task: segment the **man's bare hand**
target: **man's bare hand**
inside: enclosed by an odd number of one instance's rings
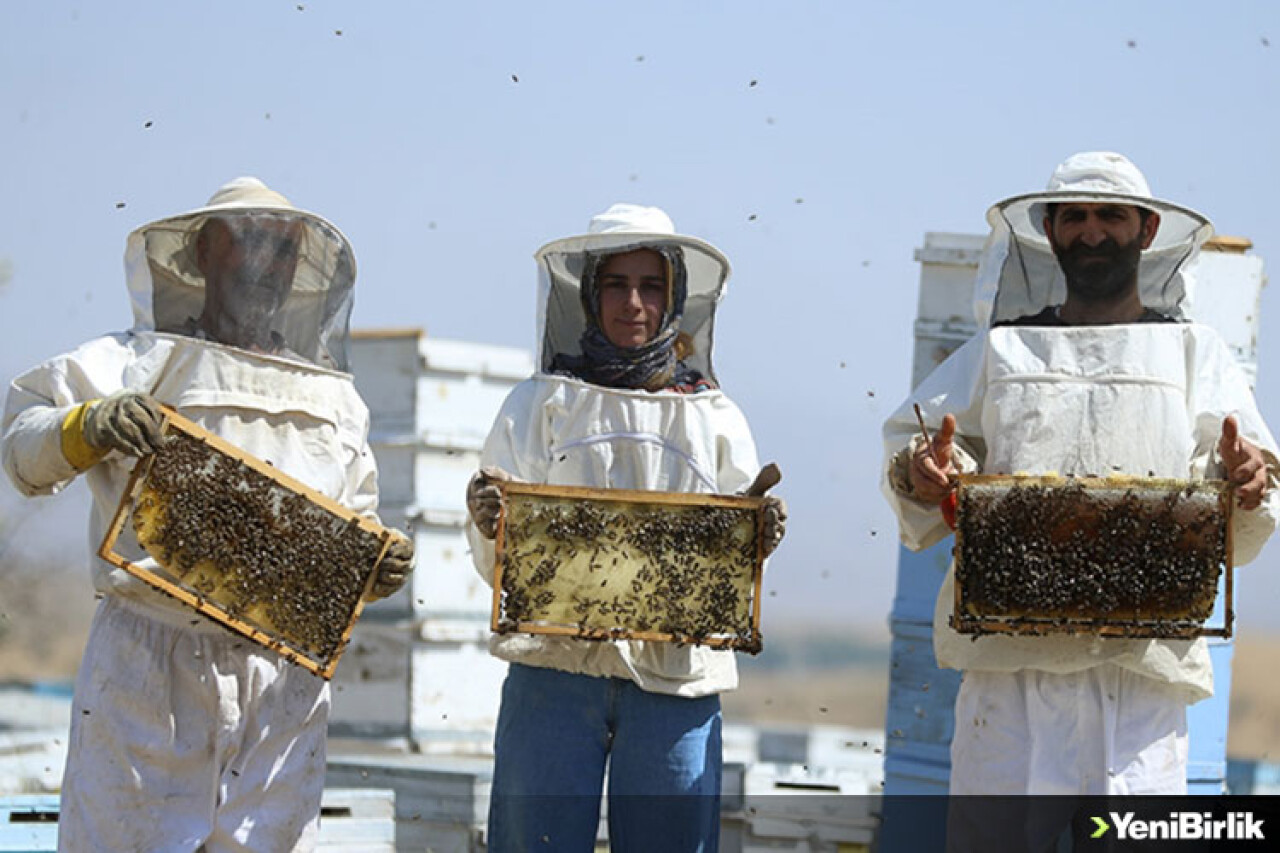
[[[958,475],[953,456],[953,440],[956,424],[954,416],[948,413],[943,418],[940,428],[932,437],[932,454],[927,443],[922,443],[913,455],[908,473],[914,498],[927,503],[940,504],[954,488]]]
[[[1267,468],[1261,450],[1240,434],[1235,416],[1228,416],[1223,423],[1221,437],[1218,444],[1218,452],[1225,468],[1227,478],[1235,487],[1239,508],[1247,510],[1257,509],[1267,489]]]

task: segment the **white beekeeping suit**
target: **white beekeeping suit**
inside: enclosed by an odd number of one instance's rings
[[[604,488],[731,494],[746,488],[759,470],[755,447],[745,418],[728,396],[714,386],[691,393],[606,387],[552,371],[558,357],[580,355],[579,344],[586,322],[580,296],[580,278],[591,257],[643,248],[676,249],[683,265],[686,294],[679,328],[694,344],[683,363],[714,381],[711,354],[714,315],[729,274],[729,261],[714,247],[697,238],[676,234],[670,219],[660,209],[618,204],[593,219],[588,234],[551,242],[536,253],[539,271],[538,332],[540,371],[514,388],[499,412],[482,452],[482,465],[499,467],[518,479],[536,483]],[[493,636],[490,651],[505,660],[590,675],[612,676],[631,680],[647,691],[693,697],[735,689],[738,680],[733,653],[699,646],[637,641],[594,642],[556,637],[509,634]],[[467,526],[477,569],[487,582],[493,582],[494,543]]]
[[[1276,445],[1258,411],[1246,377],[1217,333],[1186,316],[1188,281],[1199,247],[1212,233],[1208,221],[1193,211],[1153,198],[1141,173],[1120,154],[1076,154],[1057,168],[1045,192],[1006,199],[987,213],[992,232],[976,280],[976,315],[983,329],[926,378],[884,426],[886,465],[883,490],[899,517],[902,542],[915,550],[930,546],[949,534],[938,508],[913,499],[903,488],[903,464],[919,430],[911,404],[917,401],[934,430],[947,412],[956,417],[955,452],[960,469],[991,474],[1129,475],[1180,478],[1222,477],[1216,449],[1226,416],[1236,416],[1240,434],[1263,450],[1274,486]],[[966,671],[957,704],[952,756],[952,793],[1174,793],[1185,789],[1186,749],[1185,706],[1212,694],[1212,672],[1205,640],[1100,639],[1075,636],[961,636],[949,625],[955,599],[953,571],[949,571],[938,598],[934,622],[934,645],[939,665]],[[1175,320],[1104,325],[1003,325],[1059,306],[1067,293],[1062,272],[1042,229],[1047,202],[1111,203],[1145,208],[1161,215],[1155,240],[1140,257],[1139,293],[1148,313]],[[1280,501],[1272,488],[1258,509],[1233,513],[1234,564],[1252,561],[1275,526]]]
[[[319,216],[299,210],[255,178],[239,178],[220,188],[205,207],[141,227],[127,238],[126,267],[135,325],[129,332],[105,335],[38,366],[12,381],[4,415],[3,463],[15,485],[28,496],[57,492],[83,472],[94,499],[88,539],[96,552],[136,459],[113,452],[102,459],[79,458],[65,436],[67,417],[84,404],[130,389],[149,395],[226,440],[358,513],[373,517],[376,507],[376,469],[367,442],[368,412],[345,368],[347,332],[355,270],[351,246],[339,231]],[[306,850],[313,846],[323,780],[329,692],[327,682],[184,608],[123,571],[94,558],[93,583],[102,596],[77,680],[59,834],[63,850]],[[231,327],[207,323],[213,301],[196,257],[196,243],[205,228],[218,229],[238,261],[237,295],[276,274],[279,304],[272,315],[255,318],[223,306],[222,323],[265,323],[255,345],[220,343],[211,328],[235,338]],[[127,525],[115,549],[140,564],[149,561]]]

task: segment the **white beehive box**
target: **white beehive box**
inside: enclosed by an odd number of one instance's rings
[[[916,250],[915,258],[922,266],[915,334],[914,374],[911,383],[913,388],[957,348],[974,334],[976,326],[973,310],[973,277],[986,240],[980,235],[930,232],[926,234],[924,246]]]
[[[420,329],[352,333],[351,358],[356,385],[371,410],[370,442],[379,464],[380,516],[386,525],[410,531],[415,541],[418,566],[409,584],[396,595],[367,607],[336,676],[331,726],[333,733],[407,737],[426,752],[471,752],[490,749],[505,665],[487,653],[491,591],[474,570],[464,532],[466,482],[478,467],[480,449],[501,404],[512,387],[533,373],[531,354],[515,348],[430,339]]]
[[[1263,258],[1245,253],[1253,245],[1246,238],[1218,237],[1211,241],[1200,255],[1194,270],[1194,283],[1189,304],[1189,313],[1199,322],[1212,327],[1221,335],[1253,384],[1257,373],[1257,339],[1260,320],[1260,300],[1265,281]]]

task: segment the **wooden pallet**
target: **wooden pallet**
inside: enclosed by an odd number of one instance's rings
[[[160,451],[138,460],[98,553],[101,558],[232,630],[329,680],[349,639],[393,533],[207,431],[166,407],[163,431],[170,439]],[[120,540],[127,521],[140,547]],[[133,556],[117,552],[118,543]]]
[[[1231,532],[1232,490],[1224,481],[1126,477],[1082,478],[962,475],[957,496],[955,608],[952,623],[958,632],[974,634],[1069,634],[1141,638],[1184,638],[1231,635],[1233,576]],[[1213,610],[1220,582],[1225,593],[1225,622],[1220,628],[1205,625]]]
[[[601,640],[624,639],[693,644],[755,652],[760,651],[760,592],[763,562],[762,498],[539,485],[502,482],[503,508],[496,539],[497,552],[491,626],[496,633],[519,632]]]

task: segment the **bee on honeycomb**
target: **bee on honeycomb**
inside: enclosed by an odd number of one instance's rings
[[[756,506],[660,505],[508,493],[502,541],[502,582],[494,628],[499,632],[538,631],[545,626],[576,629],[576,635],[588,639],[612,639],[654,635],[680,643],[721,645],[754,652],[761,648],[759,631],[753,624],[756,575],[759,567]]]
[[[1219,580],[1227,564],[1227,520],[1230,502],[1222,499],[1220,484],[1156,480],[1062,480],[973,477],[959,489],[956,571],[958,594],[957,628],[975,634],[995,630],[1002,624],[1017,626],[1020,633],[1091,633],[1104,626],[1120,628],[1127,636],[1183,636],[1198,630],[1212,610]]]
[[[355,521],[338,517],[235,458],[222,454],[195,436],[174,431],[152,459],[133,511],[133,528],[138,540],[177,585],[189,590],[233,620],[250,625],[323,665],[336,655],[382,549],[382,538]]]

